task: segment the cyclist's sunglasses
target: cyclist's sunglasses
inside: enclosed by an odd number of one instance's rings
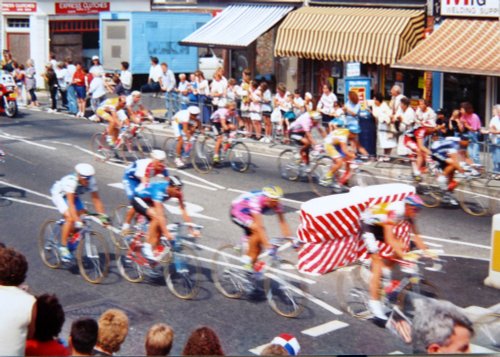
[[[93,177],[91,176],[86,176],[80,175],[81,178],[85,180],[89,180]]]

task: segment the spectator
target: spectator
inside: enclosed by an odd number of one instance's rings
[[[78,105],[76,92],[75,88],[73,84],[73,77],[76,71],[76,67],[73,63],[72,59],[68,56],[65,61],[67,70],[66,77],[67,89],[68,109],[68,113],[76,115],[78,112]]]
[[[263,356],[289,356],[288,351],[282,346],[278,344],[269,344],[261,351],[260,355]]]
[[[359,115],[359,123],[361,131],[358,135],[359,144],[365,149],[370,157],[374,158],[377,155],[376,148],[377,126],[374,118],[370,111],[366,109],[361,109]]]
[[[448,136],[449,118],[447,118],[446,111],[445,113],[444,109],[440,109],[436,112],[437,135],[441,138]]]
[[[202,111],[202,119],[204,124],[208,124],[210,120],[211,110],[210,110],[208,97],[210,93],[209,90],[209,86],[208,82],[205,78],[204,74],[201,70],[195,71],[197,84],[198,92],[199,105],[201,105],[203,110]]]
[[[240,88],[237,83],[236,79],[232,78],[231,77],[228,81],[228,85],[226,89],[226,101],[231,101],[236,103],[238,100],[238,93],[240,90]]]
[[[93,80],[92,80],[88,89],[88,95],[90,95],[91,99],[90,101],[92,110],[95,112],[99,106],[106,98],[106,89],[104,80],[103,76],[103,72],[97,71],[94,76]]]
[[[262,98],[262,93],[259,88],[258,82],[252,79],[250,87],[250,98],[251,100],[249,108],[250,113],[250,117],[255,135],[255,139],[258,141],[262,140],[261,136],[262,134],[262,113],[261,115],[262,110],[261,106]]]
[[[410,100],[405,97],[401,98],[399,107],[394,117],[395,119],[395,126],[398,133],[400,134],[398,138],[397,155],[406,155],[410,153],[409,149],[404,145],[404,135],[401,135],[406,131],[412,129],[415,123],[416,119],[416,115],[414,110],[410,105]]]
[[[322,113],[323,117],[323,123],[328,123],[334,118],[332,114],[334,107],[334,103],[338,101],[337,97],[332,91],[332,85],[329,83],[323,85],[322,89],[323,93],[319,101],[317,106],[317,110]]]
[[[129,328],[129,321],[127,316],[123,311],[116,309],[109,309],[101,315],[98,321],[98,337],[96,345],[94,348],[93,354],[99,356],[110,356],[119,351],[122,344],[127,336]]]
[[[168,325],[159,323],[152,326],[149,330],[146,336],[145,345],[146,356],[167,356],[170,352],[173,344],[174,334],[174,330]]]
[[[489,126],[490,138],[492,146],[493,172],[494,172],[493,179],[500,180],[500,104],[497,104],[493,109],[493,117],[491,118]]]
[[[67,110],[68,109],[67,90],[67,84],[66,80],[67,70],[64,62],[59,62],[55,68],[55,71],[58,82],[58,86],[59,92],[62,102],[63,107]]]
[[[450,136],[454,136],[456,137],[460,136],[460,134],[464,132],[465,129],[463,124],[460,119],[460,110],[456,109],[454,109],[451,116],[449,119],[448,124],[448,131]]]
[[[76,117],[84,117],[86,105],[86,89],[85,85],[86,77],[85,73],[82,67],[81,63],[76,63],[75,67],[76,69],[73,76],[72,84],[76,94],[78,110]]]
[[[312,111],[313,111],[314,107],[313,97],[311,93],[306,91],[304,99],[304,104],[305,110],[309,112]]]
[[[187,109],[187,108],[189,104],[189,83],[187,80],[186,74],[182,73],[180,74],[179,75],[179,82],[176,90],[179,95],[179,100],[181,107],[182,110]]]
[[[26,69],[26,90],[29,92],[31,101],[30,104],[31,107],[38,107],[39,105],[36,94],[36,71],[34,66],[34,62],[32,59],[28,59],[26,63],[27,68]]]
[[[212,104],[215,108],[219,106],[219,101],[223,99],[226,95],[227,85],[227,80],[224,79],[220,70],[214,72],[213,80],[210,85],[210,95],[212,99]],[[222,103],[221,106],[222,107],[226,104]]]
[[[18,96],[20,100],[19,103],[20,106],[26,106],[27,104],[27,100],[25,82],[26,76],[25,67],[22,63],[20,65],[16,67],[16,70],[14,74],[14,79],[16,83]]]
[[[349,91],[348,96],[348,100],[343,107],[343,111],[345,112],[346,118],[346,124],[348,124],[353,121],[358,122],[359,120],[359,113],[361,109],[361,105],[359,103],[359,97],[356,91]]]
[[[245,69],[242,73],[242,81],[240,86],[240,90],[238,94],[241,100],[240,109],[240,116],[241,120],[239,124],[240,130],[243,126],[247,133],[247,137],[251,135],[252,127],[249,109],[251,100],[250,99],[250,91],[251,73],[249,69]]]
[[[418,107],[416,111],[416,124],[421,125],[423,121],[424,122],[429,121],[436,121],[437,117],[436,113],[434,111],[430,106],[430,102],[424,99],[420,99]]]
[[[469,102],[464,102],[460,104],[460,108],[461,120],[465,128],[470,139],[468,149],[468,154],[475,164],[479,165],[481,162],[479,152],[479,135],[481,127],[481,122],[479,117],[474,111],[472,104]]]
[[[119,81],[116,86],[115,89],[115,94],[120,95],[129,95],[132,89],[132,85],[133,79],[132,73],[129,70],[129,63],[125,61],[124,61],[122,62],[121,63],[121,70],[119,76]]]
[[[262,113],[262,117],[264,121],[264,131],[265,135],[264,142],[269,143],[271,142],[272,134],[272,124],[271,120],[272,106],[271,107],[272,99],[272,94],[266,81],[260,83],[260,91],[262,94],[262,107],[261,105]]]
[[[293,102],[292,104],[295,117],[298,117],[305,112],[304,99],[301,97],[299,89],[295,89],[293,98]]]
[[[470,352],[470,339],[474,332],[471,321],[454,305],[448,301],[425,299],[418,299],[415,303],[415,315],[412,328],[412,341],[414,353],[425,353],[429,354],[444,353],[450,354]]]
[[[34,332],[36,317],[36,312],[35,297],[29,294],[19,287],[25,280],[28,269],[28,264],[24,255],[11,248],[1,248],[0,253],[0,356],[19,356],[24,355],[27,338],[31,338]]]
[[[87,356],[91,356],[93,354],[93,350],[97,341],[98,335],[98,326],[97,322],[93,319],[89,318],[83,318],[77,320],[72,323],[69,341],[72,351],[71,355]]]
[[[11,73],[14,71],[14,62],[13,57],[10,51],[8,50],[3,50],[3,55],[2,68],[3,70],[8,72]]]
[[[343,108],[338,101],[334,103],[334,107],[332,113],[331,112],[333,119],[328,124],[328,130],[329,132],[336,129],[336,125],[334,123],[335,119],[344,117],[345,115]],[[343,118],[344,120],[345,122],[345,118]],[[346,123],[343,124],[346,125]]]
[[[52,53],[50,56],[50,60],[49,61],[52,66],[53,69],[55,70],[58,64],[57,60],[56,59],[56,55]]]
[[[289,334],[284,333],[275,337],[271,342],[271,344],[273,344],[281,346],[286,350],[288,355],[293,356],[295,356],[299,354],[300,350],[300,345],[297,339],[293,336]]]
[[[218,66],[220,67],[217,67],[214,73],[216,73],[213,75],[216,75],[220,77],[223,84],[224,88],[227,88],[228,84],[228,81],[224,75],[224,68],[222,66]]]
[[[276,89],[276,93],[273,99],[273,104],[274,110],[279,110],[279,118],[280,124],[283,129],[283,133],[285,134],[285,141],[289,140],[288,139],[288,127],[285,120],[285,113],[290,110],[290,104],[288,101],[289,93],[284,83],[278,83]]]
[[[389,106],[392,111],[392,115],[396,115],[396,114],[400,108],[401,100],[405,97],[402,93],[401,87],[398,85],[394,85],[391,89],[390,93],[391,95],[391,99],[389,105]]]
[[[193,331],[187,341],[183,351],[183,356],[194,355],[200,355],[209,356],[220,355],[224,355],[219,339],[217,335],[211,328],[207,327],[200,327]]]
[[[177,96],[177,92],[175,91],[176,85],[176,80],[173,71],[169,69],[167,63],[163,62],[161,65],[162,74],[160,78],[160,84],[161,90],[165,92],[166,102],[166,108],[167,110],[166,117],[170,119],[178,110],[177,100],[178,100]]]
[[[69,356],[70,352],[58,337],[65,320],[65,315],[62,307],[58,299],[55,295],[44,294],[36,298],[36,308],[37,312],[34,335],[33,339],[27,340],[25,356]]]
[[[190,74],[189,85],[189,91],[188,96],[190,103],[188,104],[193,105],[197,105],[199,104],[198,93],[198,86],[195,73],[191,73],[193,74]]]
[[[158,92],[161,90],[160,81],[163,72],[159,62],[158,58],[153,56],[151,59],[151,64],[147,83],[141,87],[141,92],[145,93],[150,92]]]
[[[104,69],[100,62],[99,57],[97,56],[93,56],[92,59],[92,65],[89,70],[89,73],[93,76],[91,77],[95,77],[99,74],[104,75]]]
[[[383,101],[383,97],[381,93],[376,93],[373,98],[373,106],[372,104],[371,112],[377,123],[378,143],[380,148],[383,149],[383,156],[378,159],[381,161],[388,161],[390,160],[388,156],[391,154],[393,148],[395,148],[397,144],[396,139],[391,120],[391,110],[387,104]]]
[[[53,68],[51,63],[48,63],[45,68],[44,78],[46,80],[50,95],[51,101],[51,108],[47,110],[48,113],[52,113],[57,112],[57,101],[58,83],[56,74]]]

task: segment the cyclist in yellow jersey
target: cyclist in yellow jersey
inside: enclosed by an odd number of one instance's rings
[[[106,99],[98,108],[96,111],[96,115],[103,120],[108,122],[108,136],[107,140],[110,145],[114,144],[118,138],[119,130],[122,126],[122,122],[127,120],[127,116],[124,110],[126,101],[126,96],[118,96],[120,97],[110,98]]]

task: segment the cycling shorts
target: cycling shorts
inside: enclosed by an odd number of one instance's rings
[[[406,147],[412,151],[412,153],[416,154],[418,151],[418,146],[416,140],[407,136],[405,136],[403,142]]]
[[[67,212],[69,208],[66,197],[58,194],[59,195],[52,195],[52,201],[58,210],[62,215],[66,213]],[[83,202],[82,202],[78,196],[75,196],[75,201],[74,201],[77,212],[85,209]]]
[[[304,132],[294,132],[290,133],[290,138],[296,142],[300,144],[302,144],[301,140],[305,137],[306,133]]]
[[[222,129],[222,124],[219,122],[216,122],[212,123],[212,130],[214,134],[216,136],[229,133],[230,131],[229,129],[225,130]]]
[[[442,170],[443,170],[450,164],[447,162],[448,158],[445,158],[440,155],[434,154],[431,155],[431,156],[433,160],[434,160],[438,163],[438,167]]]
[[[131,201],[132,206],[135,210],[138,213],[142,215],[148,219],[149,222],[150,218],[147,214],[147,210],[152,207],[152,203],[151,201],[147,201],[139,197],[135,196],[134,196]]]
[[[330,144],[325,144],[324,147],[327,154],[329,156],[333,159],[343,158],[345,157],[345,153],[342,150],[340,146],[338,146]]]
[[[246,236],[250,236],[252,233],[252,231],[250,227],[253,222],[253,220],[251,216],[240,215],[236,215],[230,212],[230,216],[232,221],[233,222],[244,230]]]
[[[361,228],[362,234],[367,233],[372,233],[377,241],[385,242],[384,241],[384,230],[382,226],[380,225],[375,225],[371,224],[361,223]]]

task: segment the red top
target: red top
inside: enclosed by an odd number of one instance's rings
[[[27,356],[70,356],[70,351],[66,347],[56,340],[46,341],[43,342],[35,340],[27,340],[25,354]]]
[[[85,84],[85,73],[82,71],[84,70],[76,70],[73,76],[73,84],[80,86],[84,86]]]

